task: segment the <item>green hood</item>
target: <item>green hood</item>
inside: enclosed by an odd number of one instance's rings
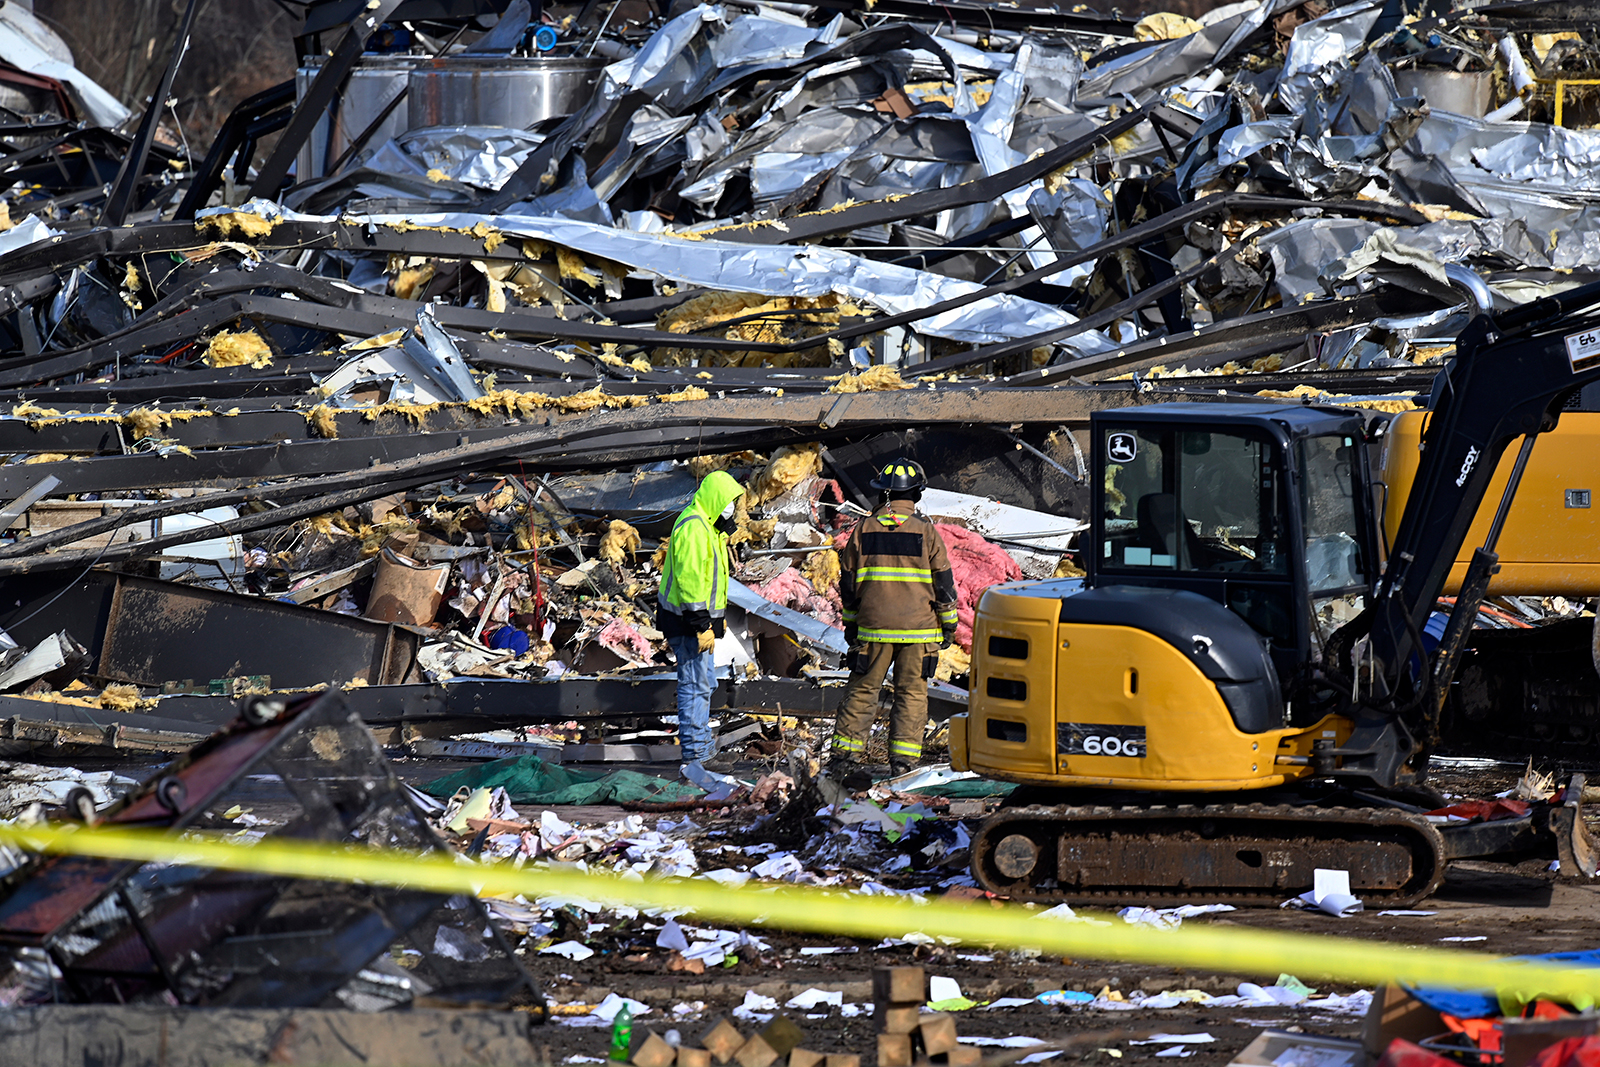
[[[711,520],[715,520],[729,503],[743,495],[744,490],[737,480],[725,471],[718,470],[711,473],[700,483],[693,500],[693,505]]]

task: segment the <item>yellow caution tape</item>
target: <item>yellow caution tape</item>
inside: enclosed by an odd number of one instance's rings
[[[0,842],[25,849],[131,861],[199,866],[268,875],[402,886],[444,893],[486,896],[579,897],[609,905],[692,910],[699,919],[855,938],[900,937],[913,930],[940,939],[1007,948],[1032,948],[1053,956],[1111,959],[1242,974],[1292,973],[1302,978],[1372,985],[1391,982],[1461,989],[1493,989],[1511,1003],[1542,997],[1586,1006],[1600,998],[1600,968],[1568,967],[1453,950],[1228,926],[1192,924],[1167,931],[1116,921],[1104,926],[1042,917],[1021,905],[854,894],[813,887],[750,884],[736,890],[704,879],[647,879],[554,868],[517,868],[510,864],[482,865],[451,854],[417,854],[367,847],[347,847],[277,838],[252,840],[118,828],[0,826]]]

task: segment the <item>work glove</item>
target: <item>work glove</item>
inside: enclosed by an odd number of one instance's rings
[[[715,640],[715,636],[712,629],[708,628],[698,632],[697,636],[698,650],[702,653],[707,653],[713,651]]]
[[[853,647],[858,643],[859,633],[858,625],[853,622],[845,623],[844,632],[844,636],[847,647]]]
[[[948,649],[954,643],[955,629],[943,629],[941,638],[940,649]]]

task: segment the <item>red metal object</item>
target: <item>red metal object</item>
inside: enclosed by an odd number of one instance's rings
[[[47,90],[52,92],[61,110],[62,116],[69,121],[77,121],[78,116],[64,85],[59,80],[26,72],[9,64],[0,62],[0,83]]]

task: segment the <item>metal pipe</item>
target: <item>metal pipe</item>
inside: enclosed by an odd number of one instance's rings
[[[1490,313],[1493,309],[1493,300],[1491,292],[1483,278],[1475,271],[1457,263],[1446,263],[1445,274],[1451,284],[1469,296],[1479,313]]]
[[[1485,551],[1493,552],[1529,459],[1538,434],[1530,433],[1525,436],[1506,486],[1503,492],[1483,546]]]

